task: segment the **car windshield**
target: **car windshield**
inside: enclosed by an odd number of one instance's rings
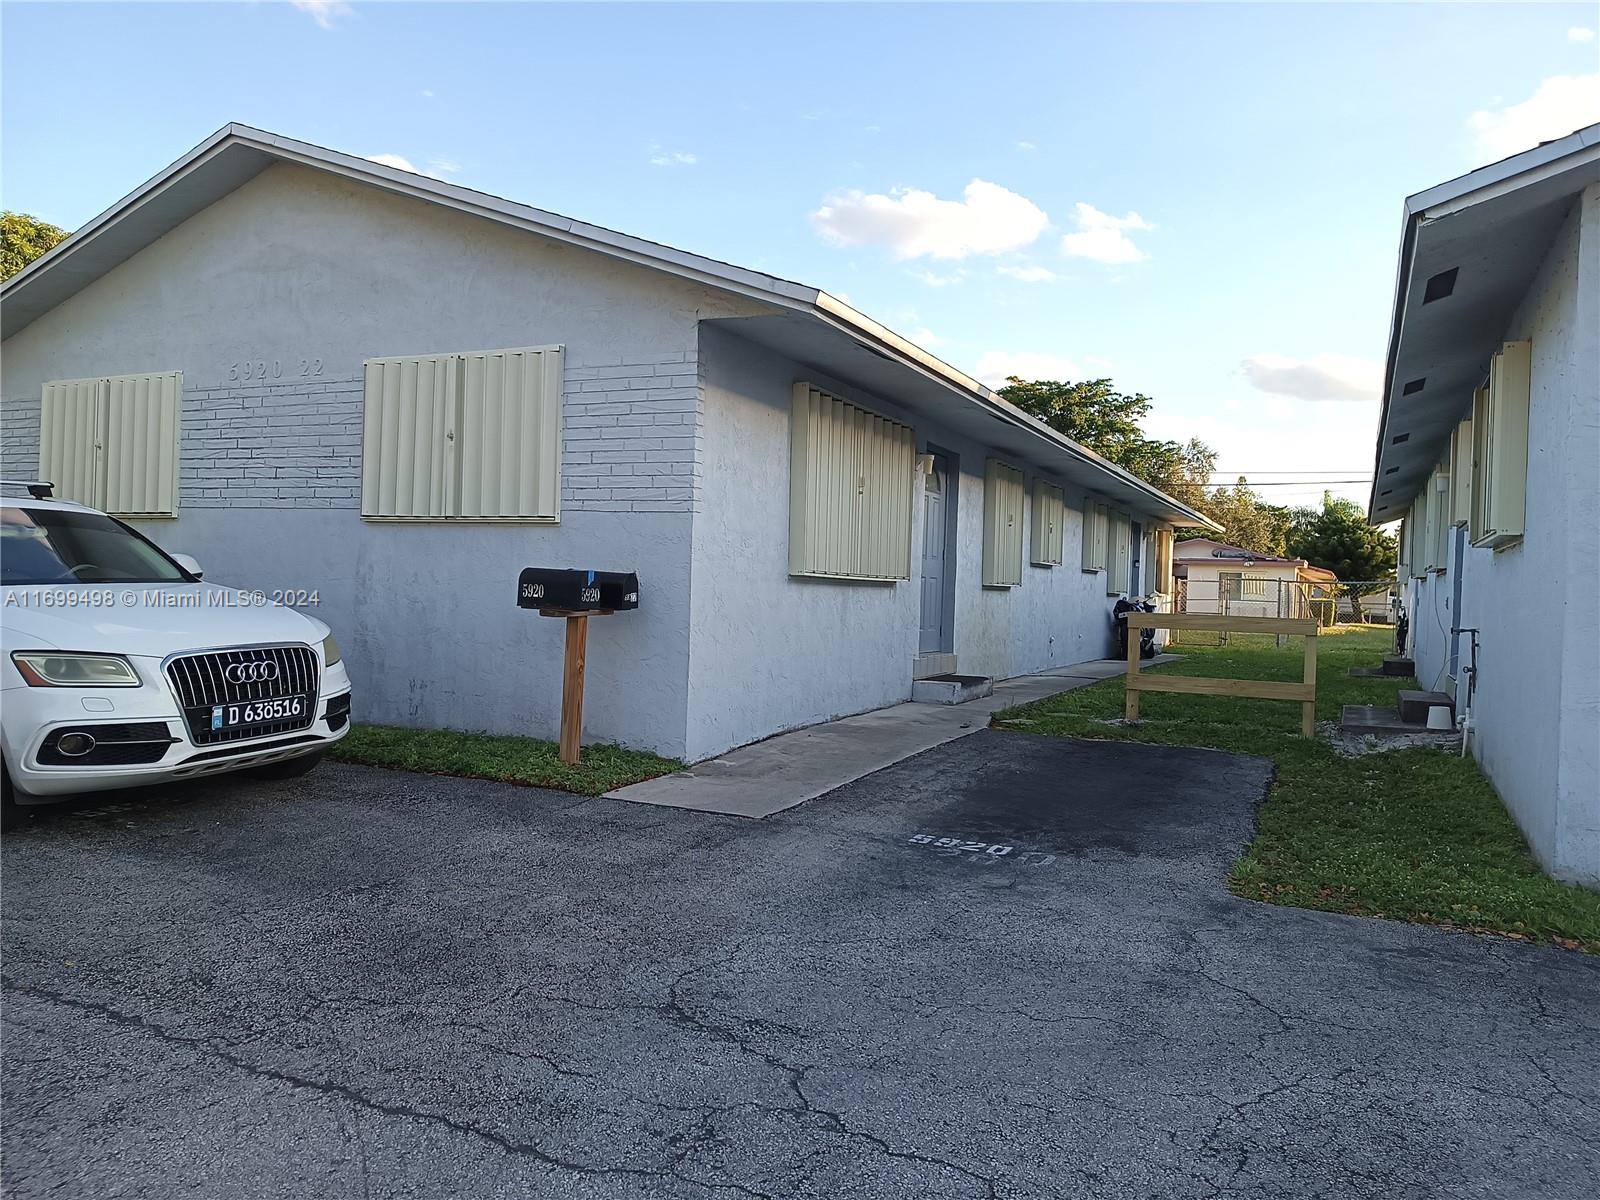
[[[188,583],[188,575],[154,545],[118,521],[101,514],[60,509],[5,506],[0,512],[0,585],[24,585],[94,583]]]

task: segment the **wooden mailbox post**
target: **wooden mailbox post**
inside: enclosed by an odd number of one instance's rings
[[[519,575],[517,603],[520,608],[537,610],[541,616],[565,618],[566,623],[562,686],[562,705],[559,735],[559,754],[562,761],[572,766],[580,762],[588,619],[637,608],[639,587],[636,574],[587,570],[550,570],[529,567]]]
[[[1318,623],[1315,619],[1131,612],[1126,615],[1129,634],[1126,685],[1125,720],[1138,721],[1140,692],[1161,692],[1259,698],[1299,702],[1302,706],[1301,734],[1310,738],[1314,732]],[[1305,637],[1303,681],[1299,683],[1225,678],[1144,675],[1140,670],[1138,629],[1205,630],[1221,632],[1249,632],[1280,635],[1301,635]]]

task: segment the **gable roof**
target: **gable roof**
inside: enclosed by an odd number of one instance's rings
[[[1592,125],[1410,196],[1406,199],[1368,517],[1376,524],[1401,519],[1443,453],[1445,442],[1468,410],[1493,354],[1580,191],[1600,180],[1600,124]],[[1446,294],[1428,300],[1429,281],[1437,277]]]
[[[778,317],[721,321],[733,332],[761,341],[847,380],[858,378],[895,396],[910,395],[913,407],[936,411],[940,420],[989,444],[1008,449],[1107,498],[1175,523],[1221,530],[1215,522],[1005,401],[989,388],[820,289],[586,223],[461,186],[239,124],[229,124],[110,207],[0,287],[0,335],[7,339],[189,218],[279,161],[334,173],[362,184],[413,197],[769,304],[779,310]]]

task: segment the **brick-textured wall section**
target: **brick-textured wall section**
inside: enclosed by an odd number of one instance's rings
[[[282,382],[198,384],[186,377],[182,400],[179,508],[360,507],[363,379],[356,376]],[[681,354],[647,362],[591,362],[566,367],[563,410],[562,511],[694,511],[700,500],[701,450],[697,434],[703,401],[695,356]],[[39,397],[20,396],[4,400],[0,453],[6,478],[32,478],[38,470]]]
[[[0,405],[0,475],[7,479],[31,480],[37,477],[39,462],[39,414],[40,396],[7,396]]]

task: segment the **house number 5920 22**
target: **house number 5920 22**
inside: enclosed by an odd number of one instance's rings
[[[283,378],[286,372],[284,361],[280,359],[245,359],[230,364],[227,378],[231,382],[243,382]],[[323,372],[323,360],[319,358],[303,358],[291,361],[286,371],[293,377],[305,377],[320,376]]]

